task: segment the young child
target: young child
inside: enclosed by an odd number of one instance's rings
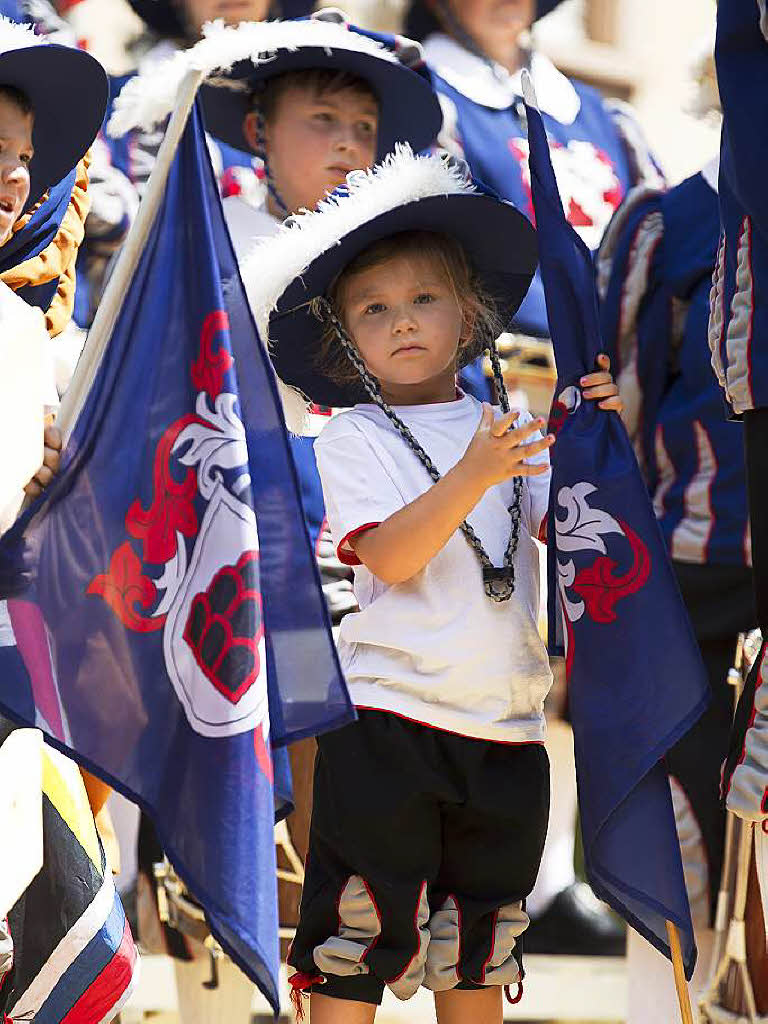
[[[562,74],[536,46],[537,21],[558,6],[560,0],[521,0],[503,5],[492,0],[411,0],[406,6],[406,31],[421,41],[445,115],[440,141],[448,150],[465,157],[473,174],[532,217],[528,145],[521,100],[521,70],[530,70],[550,141],[552,158],[567,218],[584,242],[595,251],[616,207],[630,188],[639,184],[659,187],[663,181],[640,129],[628,106],[603,97],[597,90]],[[530,952],[584,955],[622,955],[625,943],[623,928],[574,873],[576,790],[571,726],[554,720],[554,707],[547,709],[551,724],[547,745],[552,771],[552,815],[540,874],[528,905],[533,922],[527,942]],[[514,335],[547,340],[549,327],[541,280],[538,273],[510,329]]]
[[[310,989],[313,1024],[368,1024],[387,985],[402,1000],[424,985],[434,991],[439,1022],[497,1023],[502,1019],[501,987],[522,981],[518,940],[529,922],[522,903],[533,885],[546,832],[549,786],[542,705],[551,681],[546,653],[537,633],[538,562],[533,541],[547,509],[550,436],[541,436],[542,422],[509,410],[493,338],[515,313],[537,266],[535,232],[514,206],[482,193],[440,156],[415,157],[402,147],[372,173],[351,176],[344,191],[255,249],[244,270],[251,301],[264,312],[272,310],[270,341],[278,373],[318,403],[355,407],[331,420],[315,445],[330,523],[340,557],[355,566],[355,592],[362,610],[342,620],[339,651],[360,721],[319,739],[310,848],[299,926],[289,959],[295,996]],[[501,413],[456,390],[456,370],[483,349],[490,353],[500,397]],[[584,393],[607,409],[621,409],[608,367],[583,379]]]

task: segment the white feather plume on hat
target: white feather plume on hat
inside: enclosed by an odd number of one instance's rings
[[[40,45],[45,45],[49,42],[45,37],[39,36],[35,33],[33,26],[15,22],[5,17],[0,17],[0,54],[10,51]]]
[[[477,191],[460,166],[437,154],[415,155],[409,146],[399,143],[393,152],[371,170],[350,172],[343,195],[330,195],[313,211],[305,210],[289,219],[276,234],[257,240],[241,267],[241,272],[251,306],[260,329],[266,334],[269,316],[285,290],[314,260],[362,225],[381,215],[408,203],[433,196],[473,193]]]
[[[309,46],[331,51],[335,49],[364,53],[390,63],[398,63],[397,56],[381,43],[348,29],[345,23],[318,18],[303,21],[243,22],[236,26],[227,26],[220,20],[203,26],[203,39],[193,46],[153,65],[127,82],[116,99],[108,126],[109,134],[118,138],[134,128],[150,130],[169,115],[174,106],[179,87],[186,73],[191,70],[203,71],[206,77],[224,73],[237,63],[244,60],[260,63],[269,62],[279,50],[295,51]],[[244,83],[231,82],[231,88],[246,87]]]

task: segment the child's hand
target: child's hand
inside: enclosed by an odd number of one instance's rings
[[[460,464],[475,482],[484,490],[513,476],[536,476],[548,472],[548,463],[528,465],[525,461],[550,448],[554,441],[553,435],[525,443],[534,433],[546,428],[544,419],[536,419],[521,427],[513,428],[513,424],[519,414],[515,410],[495,420],[491,406],[483,402],[483,413],[475,434]]]
[[[609,411],[622,412],[624,407],[618,388],[610,372],[610,358],[602,352],[597,358],[596,362],[600,370],[584,376],[580,380],[583,397],[589,400],[595,400],[599,402],[599,408]]]
[[[44,432],[44,457],[43,464],[33,478],[24,489],[25,493],[31,497],[37,497],[52,480],[58,471],[62,446],[62,438],[60,430],[54,426],[46,426]]]

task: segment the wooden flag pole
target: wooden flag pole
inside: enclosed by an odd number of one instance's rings
[[[140,206],[101,299],[91,328],[71,382],[63,397],[56,422],[62,433],[65,446],[93,382],[133,275],[143,252],[161,202],[172,163],[205,71],[191,69],[186,74],[179,87],[175,106],[166,130]]]
[[[688,987],[686,980],[678,927],[670,921],[666,921],[666,926],[671,952],[675,983],[679,1004],[682,1024],[694,1024],[694,1020]]]

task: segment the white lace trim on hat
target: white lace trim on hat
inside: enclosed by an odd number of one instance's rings
[[[0,54],[14,50],[47,44],[48,40],[44,37],[36,35],[34,29],[31,25],[19,24],[5,17],[0,17]]]
[[[271,238],[259,240],[242,265],[241,271],[251,305],[259,321],[267,318],[290,283],[298,277],[322,254],[364,224],[404,204],[433,196],[475,193],[475,188],[464,176],[461,170],[437,154],[415,156],[409,145],[399,144],[382,163],[368,171],[355,171],[348,175],[345,196],[331,195],[320,203],[316,211],[304,211],[293,217]]]
[[[203,26],[203,38],[191,48],[176,53],[129,80],[116,99],[108,127],[110,136],[119,137],[136,127],[148,131],[167,116],[173,108],[181,81],[189,70],[203,71],[207,77],[225,72],[238,62],[246,60],[259,64],[269,61],[281,50],[292,52],[309,47],[360,53],[391,63],[397,63],[397,56],[381,43],[351,30],[348,25],[320,19],[311,19],[304,21],[243,22],[236,26],[227,26],[220,20]],[[233,82],[229,85],[235,89],[239,83]]]

